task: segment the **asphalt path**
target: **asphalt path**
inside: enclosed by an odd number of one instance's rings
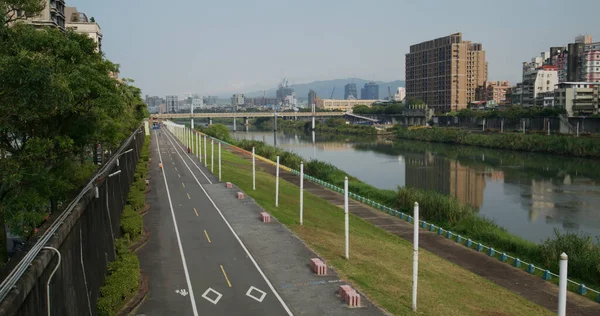
[[[180,144],[172,133],[163,128],[160,135],[154,130],[152,149],[153,164],[157,166],[162,160],[163,172],[155,172],[154,182],[157,188],[156,192],[162,216],[159,223],[161,244],[153,248],[150,243],[145,247],[145,257],[163,258],[165,260],[154,260],[150,267],[154,275],[150,274],[151,284],[149,296],[138,310],[137,315],[162,315],[173,312],[178,315],[291,315],[292,313],[235,232],[213,200],[207,193],[203,185],[216,183],[216,179],[211,175],[203,172],[199,161]],[[154,287],[151,282],[159,280],[163,283]],[[173,272],[173,279],[168,276]],[[172,290],[166,287],[173,286]],[[210,150],[210,144],[206,147]]]

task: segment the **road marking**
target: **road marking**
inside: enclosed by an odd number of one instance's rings
[[[193,177],[207,198],[213,206],[217,211],[240,245],[254,265],[267,284],[270,289],[282,305],[282,306],[289,315],[293,315],[293,314],[271,283],[262,270],[252,255],[246,247],[233,228],[223,215],[222,211],[218,208],[216,204],[213,200],[209,195],[189,166],[185,161],[179,152],[176,150],[182,161]],[[196,166],[205,177],[206,177],[210,184],[213,184],[200,169]],[[172,144],[171,136],[168,134],[167,138]],[[165,180],[166,183],[166,177]]]
[[[191,201],[191,198],[189,194],[190,193],[186,193],[189,200],[190,199]]]
[[[186,296],[189,294],[185,289],[179,289],[175,290],[176,293],[181,295],[185,297]]]
[[[232,287],[230,282],[224,269],[222,265],[220,265],[220,267],[225,278],[229,287],[231,288]],[[206,231],[205,232],[206,234]]]
[[[195,211],[196,216],[199,216],[197,211],[195,207],[194,209],[194,213]]]
[[[205,235],[209,243],[211,243],[211,241],[208,235],[206,230],[204,230]]]
[[[174,226],[178,244],[183,266],[187,284],[189,289],[190,298],[194,316],[198,316],[198,313],[195,300],[187,266],[185,255],[183,251],[181,240],[173,207],[167,180],[166,177],[166,173],[163,169],[162,175],[163,173],[163,178],[165,183],[167,194],[168,199],[173,221]],[[159,151],[159,161],[162,161],[162,156],[160,153],[160,146],[158,142],[158,137],[157,139],[157,144]]]
[[[175,170],[178,171],[177,167],[175,167]]]
[[[183,182],[182,183],[182,187],[185,188],[185,186]]]
[[[212,182],[207,176],[201,169],[188,154],[188,158],[191,162],[206,179],[209,183],[209,184],[213,184]],[[167,138],[171,143],[173,146],[174,148],[175,146],[175,145],[171,139],[170,136],[167,136]],[[183,161],[183,157],[182,156],[176,148],[176,152]],[[178,144],[176,139],[175,141],[181,150],[184,151],[179,143]],[[190,169],[189,166],[188,169]]]
[[[178,172],[178,177],[181,178],[181,176]]]
[[[267,293],[253,286],[251,286],[247,292],[246,295],[254,299],[259,302],[262,302],[264,299]],[[254,296],[250,293],[254,290],[261,293],[263,294],[260,297],[260,298]]]
[[[216,291],[211,288],[208,288],[202,295],[203,298],[216,305],[221,298],[222,296],[222,294]],[[214,300],[208,297],[208,295],[211,291],[212,292],[216,294],[217,296]]]

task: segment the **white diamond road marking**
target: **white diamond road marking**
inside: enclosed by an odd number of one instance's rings
[[[259,302],[262,302],[264,299],[267,293],[253,286],[251,286],[247,292],[246,295],[254,299]],[[261,293],[263,294],[258,298],[252,295],[251,296],[251,292],[254,290],[257,291]]]
[[[208,288],[202,295],[203,298],[216,305],[221,298],[222,296],[222,294],[216,291],[211,288]],[[214,300],[208,297],[209,292],[212,292],[216,294],[217,296],[216,300],[215,298]]]

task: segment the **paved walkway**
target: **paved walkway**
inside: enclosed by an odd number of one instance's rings
[[[420,247],[460,266],[470,271],[486,278],[552,311],[557,311],[558,301],[558,287],[537,277],[468,248],[440,236],[433,232],[421,230],[419,243]],[[379,227],[411,242],[413,237],[413,225],[403,220],[380,211],[354,200],[349,199],[349,212]],[[600,315],[600,304],[572,292],[568,292],[567,315],[593,316]],[[330,202],[335,205],[343,206],[344,198],[343,194],[332,191],[312,182],[305,180],[304,185],[305,190]],[[280,169],[280,176],[285,180],[295,185],[299,185],[299,176]],[[275,176],[276,167],[266,162],[256,159],[257,167]],[[227,149],[246,160],[251,161],[251,156],[236,150]]]
[[[150,172],[152,189],[147,198],[151,209],[144,218],[145,226],[152,232],[149,242],[138,252],[143,273],[150,277],[150,286],[148,295],[137,311],[137,315],[330,315],[379,315],[383,313],[363,298],[364,308],[351,309],[342,304],[335,294],[341,282],[334,273],[324,277],[317,277],[310,270],[309,259],[316,256],[306,246],[276,220],[268,224],[259,222],[259,213],[263,210],[250,199],[236,200],[235,194],[238,190],[227,189],[194,157],[188,154],[172,134],[163,129],[160,136],[154,133],[151,145],[152,165]],[[159,161],[163,161],[164,173],[157,168]]]

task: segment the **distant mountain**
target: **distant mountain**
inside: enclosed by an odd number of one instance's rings
[[[317,94],[317,96],[323,99],[329,99],[335,86],[335,90],[333,96],[334,99],[344,99],[344,86],[349,83],[355,83],[357,87],[358,96],[360,99],[360,89],[370,80],[366,80],[358,78],[351,78],[349,79],[337,79],[290,85],[290,87],[294,89],[298,98],[305,100],[307,99],[309,90],[314,90]],[[405,87],[405,80],[395,80],[397,81],[387,82],[376,81],[379,85],[379,98],[382,99],[389,98],[388,87],[390,87],[391,93],[393,95],[398,87]],[[263,91],[257,91],[255,92],[244,93],[246,97],[263,97]],[[274,97],[277,87],[266,90],[266,97]]]

